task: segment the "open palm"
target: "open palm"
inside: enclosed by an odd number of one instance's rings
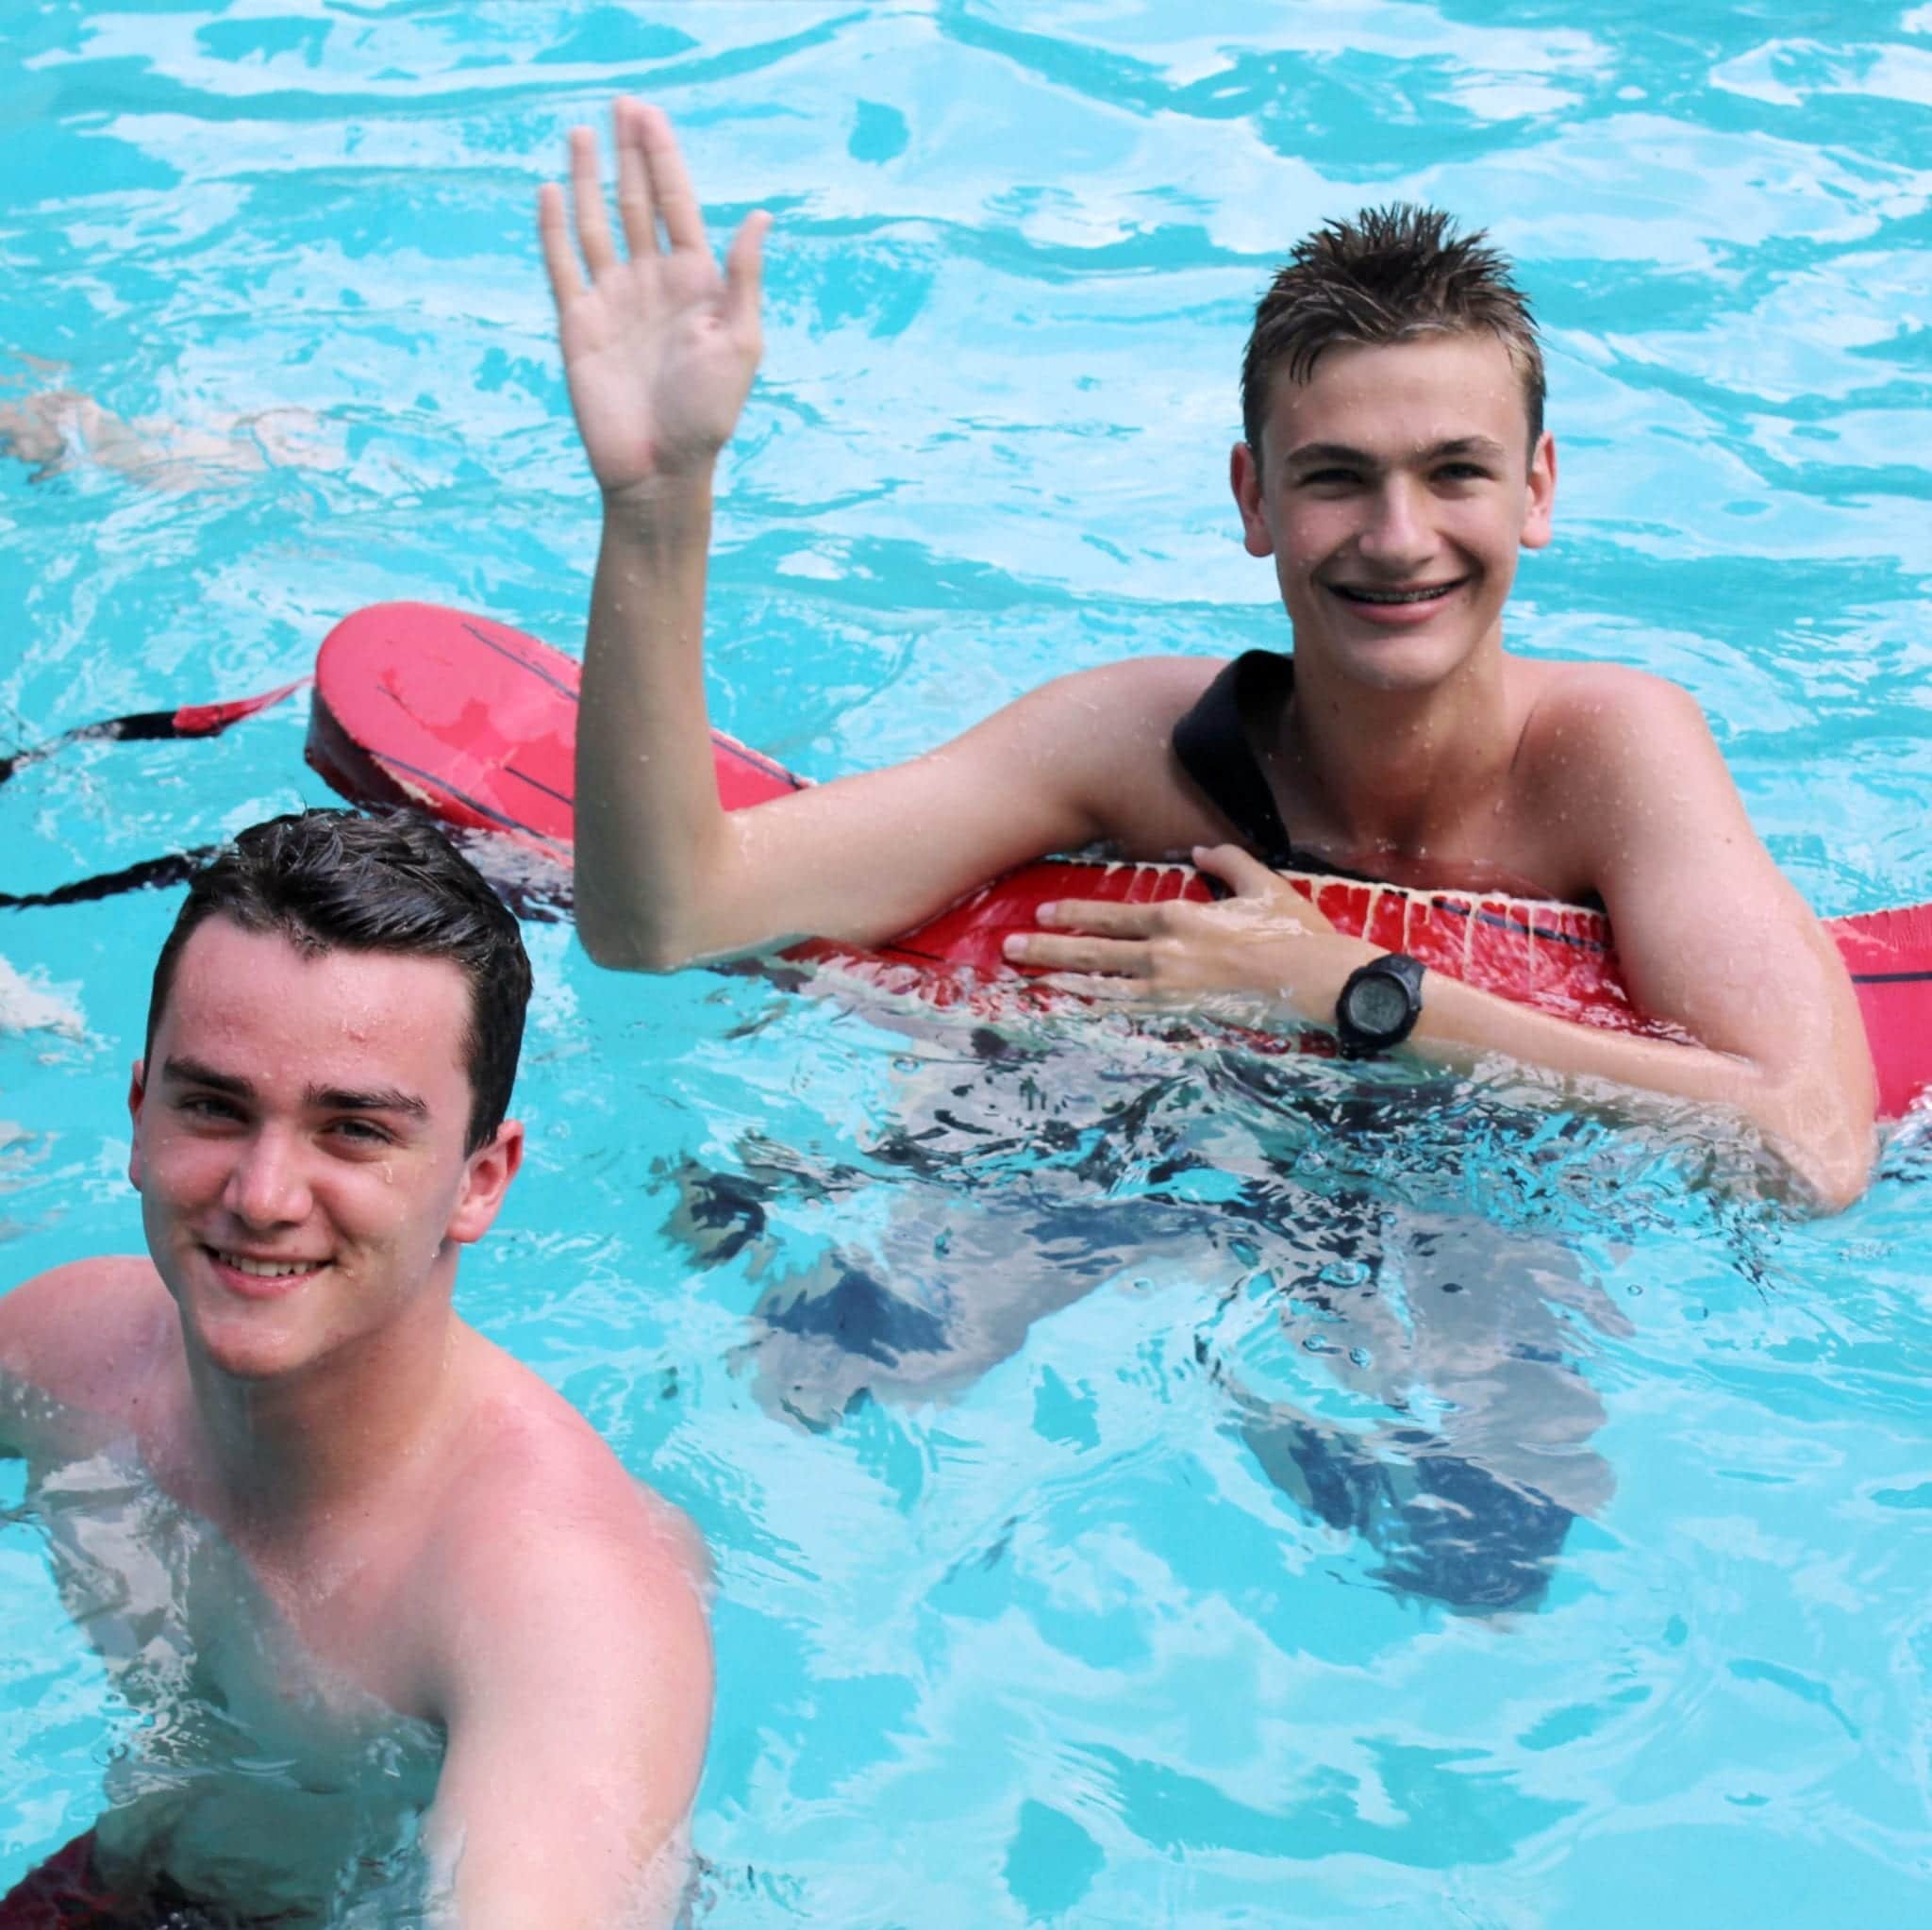
[[[587,128],[571,136],[571,186],[578,244],[573,248],[561,188],[546,185],[540,199],[540,238],[558,316],[559,338],[573,408],[594,475],[607,493],[684,474],[709,462],[736,425],[761,348],[758,310],[760,249],[769,218],[755,212],[741,227],[721,275],[710,252],[698,205],[668,122],[660,111],[620,98],[614,110],[619,210],[627,257],[620,257],[605,208],[594,139]]]

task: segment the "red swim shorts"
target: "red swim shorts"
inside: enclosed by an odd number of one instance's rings
[[[0,1901],[0,1930],[241,1930],[242,1920],[224,1911],[198,1905],[164,1882],[138,1896],[106,1887],[94,1868],[92,1831],[74,1839],[26,1876]]]

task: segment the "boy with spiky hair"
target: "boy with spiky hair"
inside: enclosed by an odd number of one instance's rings
[[[1262,302],[1242,374],[1244,427],[1230,474],[1248,553],[1272,559],[1292,629],[1292,656],[1253,650],[1227,666],[1193,657],[1141,658],[1055,680],[911,763],[810,788],[744,814],[718,807],[708,734],[700,640],[715,457],[734,426],[760,353],[758,293],[764,214],[747,219],[719,273],[678,149],[661,112],[621,100],[614,110],[622,249],[607,217],[592,136],[572,134],[573,249],[562,191],[544,190],[540,225],[575,417],[604,499],[604,533],[589,624],[578,749],[576,898],[580,932],[593,958],[619,969],[659,971],[812,934],[864,944],[911,927],[989,876],[1042,855],[1103,844],[1128,858],[1189,856],[1232,892],[1219,905],[1058,903],[1009,952],[1089,991],[1189,999],[1230,991],[1262,995],[1299,1019],[1334,1023],[1350,1051],[1407,1049],[1447,1060],[1500,1053],[1569,1077],[1708,1105],[1740,1115],[1829,1207],[1858,1196],[1871,1164],[1874,1084],[1855,999],[1837,951],[1756,838],[1697,706],[1677,687],[1632,669],[1513,657],[1503,648],[1503,613],[1521,549],[1549,542],[1557,460],[1541,421],[1542,366],[1527,308],[1496,254],[1430,211],[1391,208],[1326,228],[1299,247]],[[1415,887],[1492,890],[1605,906],[1636,1004],[1682,1031],[1682,1042],[1603,1032],[1507,1003],[1334,931],[1274,869],[1291,864]]]

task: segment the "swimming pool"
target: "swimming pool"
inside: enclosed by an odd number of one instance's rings
[[[1457,1087],[1409,1104],[1107,1030],[1005,1042],[701,973],[644,984],[594,973],[558,926],[529,927],[540,987],[520,1094],[532,1159],[501,1231],[465,1264],[463,1310],[582,1406],[628,1464],[693,1513],[718,1558],[719,1716],[696,1827],[719,1924],[1445,1924],[1918,1922],[1932,1892],[1931,1149],[1908,1126],[1863,1206],[1818,1225],[1702,1188],[1694,1132],[1620,1133]],[[1139,651],[1228,652],[1281,634],[1266,570],[1241,556],[1224,476],[1245,313],[1272,259],[1317,218],[1399,194],[1441,199],[1514,251],[1549,332],[1559,539],[1521,575],[1513,641],[1660,669],[1701,696],[1771,847],[1818,907],[1851,911],[1932,892],[1930,9],[1868,8],[1855,27],[1776,8],[1317,5],[1257,10],[1239,40],[1176,5],[282,6],[47,8],[0,48],[12,210],[0,216],[0,399],[68,385],[142,430],[121,469],[0,467],[0,731],[25,741],[99,715],[257,689],[301,671],[337,615],[389,595],[468,604],[574,646],[596,528],[557,371],[530,215],[569,125],[625,85],[671,107],[718,225],[774,207],[765,371],[726,472],[710,655],[718,722],[815,775],[905,755],[1052,673]],[[170,893],[4,918],[0,954],[79,1018],[1,1041],[0,1281],[138,1238],[119,1109]],[[36,890],[322,800],[290,710],[206,744],[78,747],[0,794],[8,890]],[[0,1881],[91,1818],[115,1720],[97,1668],[64,1625],[31,1531],[0,1531]],[[1525,1439],[1560,1467],[1565,1521],[1510,1517],[1495,1498]]]

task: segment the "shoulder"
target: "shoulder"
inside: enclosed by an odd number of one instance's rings
[[[1225,666],[1228,659],[1188,656],[1162,656],[1131,658],[1069,674],[1041,686],[1033,695],[1102,702],[1126,707],[1176,711],[1192,703]]]
[[[0,1371],[68,1405],[87,1408],[113,1405],[126,1387],[151,1368],[157,1355],[179,1335],[173,1303],[151,1262],[142,1256],[92,1257],[60,1266],[23,1282],[0,1298]]]
[[[1644,762],[1690,742],[1709,743],[1711,734],[1703,711],[1690,692],[1669,679],[1625,665],[1561,662],[1537,664],[1531,688],[1525,747],[1548,758],[1581,756]]]
[[[118,1256],[69,1263],[29,1279],[0,1297],[0,1449],[60,1458],[92,1451],[119,1433],[132,1418],[137,1397],[170,1349],[179,1349],[179,1329],[173,1302],[148,1259]]]
[[[1199,698],[1224,665],[1224,659],[1191,657],[1160,657],[1129,659],[1068,674],[1039,687],[996,712],[974,732],[1004,743],[1011,754],[1029,763],[1050,754],[1061,775],[1092,768],[1116,774],[1124,771],[1123,754],[1164,754],[1175,723]]]
[[[1526,787],[1540,802],[1559,812],[1573,807],[1649,817],[1670,810],[1741,807],[1706,716],[1691,693],[1665,678],[1634,668],[1592,663],[1538,664],[1520,751]]]
[[[1747,902],[1785,907],[1792,896],[1766,852],[1701,707],[1690,693],[1667,679],[1618,665],[1553,665],[1524,735],[1524,797],[1569,865],[1605,902],[1624,937],[1637,930],[1631,921],[1661,903],[1681,926],[1690,896],[1737,908]]]
[[[539,1650],[592,1672],[613,1661],[671,1666],[709,1679],[708,1567],[701,1538],[683,1513],[635,1479],[586,1421],[526,1369],[502,1356],[464,1456],[425,1544],[423,1582],[448,1640],[454,1631],[465,1653],[448,1657],[464,1675],[508,1645],[525,1657]]]
[[[1531,682],[1532,720],[1539,731],[1588,740],[1602,736],[1619,737],[1634,724],[1703,724],[1703,712],[1689,691],[1663,676],[1627,665],[1572,661],[1546,661],[1534,664]]]

